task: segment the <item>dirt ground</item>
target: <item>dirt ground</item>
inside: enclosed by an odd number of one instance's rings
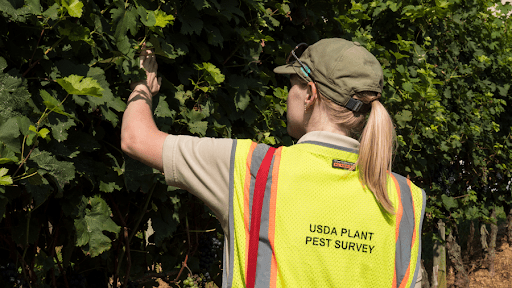
[[[512,247],[507,242],[507,238],[503,234],[497,241],[495,265],[495,276],[491,276],[488,270],[488,262],[485,258],[485,254],[480,251],[473,256],[469,261],[469,263],[464,263],[469,273],[470,284],[469,288],[480,288],[484,287],[499,288],[512,288]],[[454,283],[457,277],[454,272],[452,267],[448,268],[447,282],[449,288],[456,287]]]
[[[500,234],[497,243],[495,265],[495,276],[491,276],[488,270],[488,263],[482,250],[475,253],[468,263],[464,263],[469,272],[470,288],[481,288],[485,287],[494,288],[512,288],[512,247],[507,242],[507,237]],[[456,275],[452,267],[448,267],[447,283],[449,288],[455,288]],[[168,284],[158,279],[160,284],[157,288],[171,288]],[[214,284],[208,287],[217,288]]]

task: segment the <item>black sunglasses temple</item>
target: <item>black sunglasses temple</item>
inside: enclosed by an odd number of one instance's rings
[[[290,56],[294,55],[293,56],[296,60],[302,67],[301,69],[305,76],[311,78],[310,73],[311,75],[311,71],[307,65],[303,64],[297,56],[296,57],[295,50],[296,50],[300,47],[306,45],[306,47],[309,46],[307,43],[303,42],[296,45],[296,46],[291,52],[287,59],[287,63],[288,63]]]

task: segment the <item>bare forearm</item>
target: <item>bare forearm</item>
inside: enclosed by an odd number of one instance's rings
[[[143,85],[138,85],[131,94],[128,100],[128,105],[123,116],[121,132],[121,146],[124,152],[133,158],[161,171],[163,166],[161,156],[163,143],[167,134],[158,129],[154,121],[152,113],[152,96],[148,89]]]

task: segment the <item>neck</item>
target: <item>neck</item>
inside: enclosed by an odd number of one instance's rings
[[[322,102],[317,102],[312,108],[311,112],[307,114],[307,117],[305,117],[305,129],[306,133],[316,131],[322,131],[334,133],[350,137],[350,133],[344,129],[338,124],[334,123],[329,115]]]

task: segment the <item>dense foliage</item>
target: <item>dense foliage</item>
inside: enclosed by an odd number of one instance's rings
[[[129,92],[129,82],[139,80],[145,73],[137,67],[142,42],[155,49],[164,83],[154,103],[154,117],[160,129],[169,133],[216,137],[249,138],[272,145],[293,144],[292,139],[286,135],[285,107],[287,78],[273,74],[273,67],[283,64],[290,50],[300,42],[313,43],[324,37],[339,37],[360,42],[378,57],[385,74],[384,102],[395,120],[399,145],[393,170],[409,177],[429,195],[423,236],[428,241],[438,219],[444,219],[450,228],[469,220],[495,223],[490,211],[494,209],[500,219],[509,211],[512,198],[510,187],[512,160],[512,118],[510,82],[512,71],[511,19],[505,17],[511,6],[498,5],[496,13],[487,9],[495,3],[483,0],[413,1],[311,1],[298,4],[287,1],[233,0],[150,1],[0,0],[0,267],[18,267],[19,281],[9,282],[15,287],[24,281],[35,287],[105,287],[110,280],[127,286],[136,283],[149,285],[156,274],[171,283],[187,280],[204,283],[206,272],[220,286],[219,259],[210,268],[199,267],[201,255],[198,248],[201,237],[222,239],[222,231],[208,208],[184,191],[166,185],[162,174],[127,157],[120,149],[120,122]]]

